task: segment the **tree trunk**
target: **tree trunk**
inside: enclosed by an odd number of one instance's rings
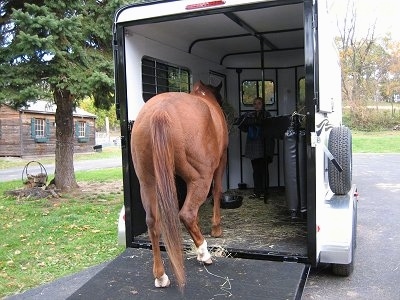
[[[56,89],[54,93],[54,99],[57,106],[55,117],[56,127],[56,139],[55,162],[55,186],[63,191],[68,191],[78,187],[75,176],[74,171],[73,157],[74,153],[74,131],[73,112],[74,104],[73,97],[69,91]]]

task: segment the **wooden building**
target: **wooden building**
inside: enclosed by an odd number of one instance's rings
[[[30,102],[28,106],[17,109],[5,104],[0,104],[0,156],[12,156],[19,157],[32,156],[51,155],[55,154],[56,136],[55,117],[56,105],[43,101]],[[95,143],[95,125],[96,115],[87,112],[77,107],[73,113],[75,126],[74,139],[74,153],[91,152]]]

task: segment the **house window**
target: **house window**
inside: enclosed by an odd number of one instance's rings
[[[80,120],[78,123],[78,138],[81,138],[86,136],[85,134],[86,122],[81,122]]]
[[[35,135],[37,138],[41,138],[45,137],[45,119],[35,119]]]
[[[259,97],[263,98],[263,91],[262,93],[263,86],[263,82],[260,80],[247,80],[242,82],[242,103],[247,106],[253,105],[254,98]],[[265,80],[264,85],[265,105],[272,105],[275,101],[275,88],[273,80]]]
[[[89,141],[90,126],[88,122],[84,121],[76,121],[75,124],[75,135],[79,143],[85,143]]]
[[[34,139],[36,143],[47,143],[50,135],[50,123],[48,119],[40,118],[32,118],[31,121],[31,135],[33,139]]]
[[[190,92],[190,73],[188,69],[151,58],[145,56],[142,60],[142,80],[143,98],[145,102],[157,94],[165,92]]]

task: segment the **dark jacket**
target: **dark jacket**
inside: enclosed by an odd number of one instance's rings
[[[245,156],[250,159],[262,158],[265,157],[269,163],[272,161],[275,145],[274,139],[270,138],[266,139],[264,134],[266,129],[264,125],[264,122],[266,118],[271,116],[268,111],[263,110],[258,113],[254,111],[247,113],[240,117],[236,123],[241,131],[247,132],[246,145],[245,152]]]

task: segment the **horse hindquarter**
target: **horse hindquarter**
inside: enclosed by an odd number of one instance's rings
[[[174,170],[174,148],[171,139],[171,121],[167,112],[159,110],[152,114],[150,118],[139,118],[135,124],[132,131],[132,154],[135,167],[141,187],[142,203],[146,211],[146,220],[153,249],[154,264],[153,271],[156,281],[157,287],[157,278],[163,277],[164,270],[159,249],[159,234],[160,230],[157,226],[161,225],[161,230],[163,237],[179,286],[185,285],[185,275],[183,265],[183,254],[181,244],[181,234],[180,223],[178,215],[178,205],[175,185]],[[152,198],[142,192],[143,191],[148,191]]]

